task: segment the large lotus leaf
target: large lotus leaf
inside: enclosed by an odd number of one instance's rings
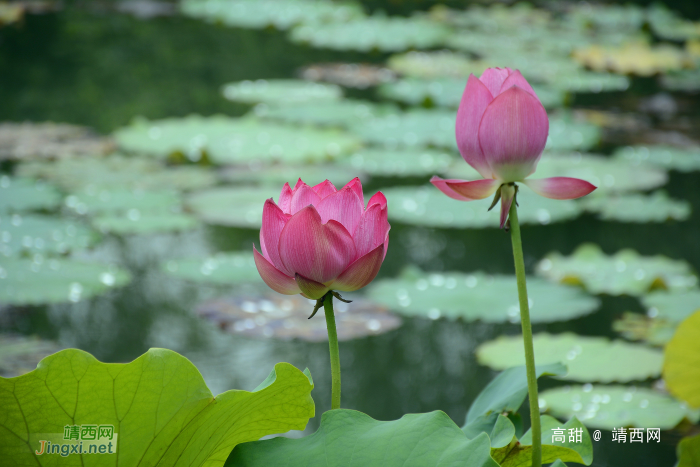
[[[465,465],[472,467],[498,467],[497,463],[490,457],[489,437],[485,433],[470,441],[444,412],[438,411],[422,414],[409,414],[396,421],[378,421],[360,412],[344,409],[337,409],[323,413],[320,427],[314,434],[300,439],[277,438],[238,445],[231,454],[225,465],[247,467],[284,465],[288,467],[391,467],[428,465],[438,467]]]
[[[61,350],[60,346],[53,342],[44,340],[34,337],[27,337],[19,335],[3,334],[0,337],[0,376],[7,378],[21,375],[33,370],[42,359],[49,355]]]
[[[668,9],[665,5],[659,4],[654,4],[649,10],[647,15],[651,28],[655,34],[664,39],[676,41],[683,41],[687,39],[700,38],[700,22],[694,22],[683,18]]]
[[[0,453],[4,461],[16,465],[37,465],[37,459],[33,451],[40,448],[39,440],[48,439],[63,444],[64,427],[89,424],[114,425],[113,447],[118,456],[95,456],[75,454],[61,461],[71,461],[70,465],[176,466],[203,467],[222,466],[230,452],[237,444],[258,439],[263,436],[295,429],[303,429],[314,414],[314,405],[310,395],[313,385],[308,376],[287,363],[278,363],[263,385],[253,392],[232,390],[213,397],[196,367],[187,359],[170,350],[152,349],[129,364],[101,363],[88,353],[75,349],[69,349],[50,356],[40,362],[36,370],[16,378],[0,378],[0,398],[3,408],[3,428],[4,436],[0,437]]]
[[[4,213],[40,210],[50,210],[56,208],[61,204],[62,198],[61,194],[53,187],[45,183],[23,178],[12,178],[3,174],[0,178],[0,212]]]
[[[461,202],[447,197],[431,185],[416,187],[399,187],[382,189],[390,204],[389,215],[391,220],[413,225],[449,228],[498,228],[500,222],[498,209],[489,210],[491,199],[468,202]],[[524,224],[547,224],[576,218],[582,211],[580,204],[570,200],[553,200],[538,196],[525,187],[518,193],[519,211],[519,221]]]
[[[659,291],[644,295],[641,299],[642,304],[647,308],[647,314],[650,318],[666,320],[673,323],[679,323],[684,320],[696,310],[700,309],[700,291],[696,290],[689,290],[675,293],[670,293]]]
[[[199,316],[215,324],[217,328],[232,334],[256,338],[272,338],[282,340],[298,339],[309,342],[328,342],[328,335],[325,317],[321,314],[309,319],[316,301],[304,298],[300,295],[291,296],[268,292],[266,295],[238,295],[219,298],[200,304],[195,311]],[[400,318],[387,312],[386,308],[371,301],[354,299],[351,304],[339,302],[334,305],[338,339],[344,341],[385,333],[398,328],[402,322]],[[229,286],[237,284],[232,281]]]
[[[366,142],[394,148],[403,147],[435,146],[452,150],[456,150],[456,144],[454,132],[456,115],[454,111],[438,110],[412,110],[406,112],[368,120],[354,127],[353,132]]]
[[[461,318],[469,321],[480,320],[486,322],[520,322],[520,314],[515,276],[493,276],[482,273],[467,274],[454,272],[429,274],[407,269],[399,278],[375,280],[368,290],[368,295],[373,299],[404,315],[427,317],[433,319],[444,317],[451,319]],[[532,322],[549,322],[567,320],[593,312],[599,305],[598,300],[583,293],[575,288],[553,284],[530,277],[528,284]]]
[[[676,327],[675,323],[662,319],[650,318],[649,316],[631,312],[624,312],[621,318],[614,321],[612,326],[613,330],[619,333],[626,339],[636,341],[643,341],[648,344],[656,346],[663,346],[672,338]]]
[[[601,219],[635,223],[664,222],[669,220],[682,221],[687,220],[691,213],[691,204],[686,201],[672,199],[662,190],[648,195],[642,194],[626,194],[614,196],[593,196],[585,198],[582,202],[586,210],[597,213]]]
[[[177,212],[165,211],[150,211],[142,212],[137,209],[132,209],[124,213],[110,213],[99,215],[92,219],[92,225],[98,230],[103,233],[110,233],[119,235],[140,234],[149,234],[165,232],[176,232],[190,230],[195,228],[199,225],[197,219],[189,215]]]
[[[362,166],[358,168],[353,164],[350,173],[347,160],[343,159],[339,163],[331,164],[307,165],[293,165],[279,164],[267,166],[253,167],[232,166],[224,168],[220,173],[221,178],[238,185],[259,184],[265,186],[275,187],[270,193],[278,191],[287,182],[293,187],[299,178],[309,185],[313,186],[326,180],[330,180],[336,187],[340,188],[357,176],[364,182],[367,181],[366,172]]]
[[[396,106],[386,104],[378,104],[357,100],[340,100],[329,102],[313,102],[294,105],[286,105],[270,107],[264,106],[256,107],[255,112],[259,117],[274,119],[296,124],[306,124],[322,126],[350,127],[367,119],[385,116],[397,112]]]
[[[441,107],[458,108],[467,82],[464,77],[458,78],[447,77],[430,79],[407,78],[394,82],[381,85],[378,90],[380,95],[386,98],[414,105],[429,103]],[[534,89],[543,105],[547,108],[556,108],[564,105],[565,92],[547,86],[535,85]]]
[[[622,74],[632,74],[640,76],[651,76],[657,74],[662,74],[668,71],[675,71],[692,66],[692,61],[681,48],[668,44],[653,46],[641,41],[627,43],[620,46],[605,46],[596,44],[578,49],[573,52],[573,58],[582,65],[596,71],[610,71]]]
[[[547,364],[559,362],[566,364],[569,372],[561,379],[589,382],[625,382],[655,377],[660,374],[663,360],[663,355],[659,350],[619,340],[611,341],[607,338],[582,336],[571,333],[554,335],[543,333],[534,335],[535,360],[540,364]],[[478,362],[497,370],[501,370],[520,365],[524,365],[523,342],[522,336],[503,336],[480,345],[477,350]]]
[[[479,75],[487,68],[479,62],[470,59],[464,54],[446,50],[430,52],[413,51],[402,54],[393,55],[389,58],[388,63],[389,68],[402,75],[418,78],[429,79],[448,77],[458,78],[463,80],[463,84],[466,84],[466,80],[470,73]]]
[[[220,253],[207,258],[199,258],[171,260],[162,265],[161,270],[170,276],[194,282],[224,285],[229,286],[244,282],[260,282],[261,279],[254,262],[252,250],[239,253]]]
[[[88,128],[62,123],[26,123],[0,123],[0,160],[10,159],[17,160],[36,160],[66,158],[81,156],[100,156],[111,152],[114,148],[114,144],[110,139],[97,137],[92,134]]]
[[[187,197],[185,203],[186,207],[198,217],[208,223],[228,226],[248,228],[260,228],[262,224],[262,210],[265,200],[279,195],[277,189],[244,187],[240,188],[222,187],[194,193]]]
[[[698,310],[679,325],[674,335],[666,346],[665,351],[663,370],[664,379],[671,394],[688,403],[691,407],[700,408],[700,310]]]
[[[616,159],[623,160],[630,163],[634,166],[638,166],[646,164],[660,167],[667,170],[675,170],[683,172],[691,172],[700,170],[700,147],[690,148],[683,148],[661,145],[656,146],[628,146],[617,150],[612,156]]]
[[[429,149],[395,149],[367,148],[356,153],[341,162],[343,167],[350,169],[354,172],[366,173],[375,176],[395,177],[424,176],[444,173],[455,163],[462,163],[462,159],[449,152]]]
[[[90,229],[80,222],[53,217],[37,215],[23,215],[16,214],[0,216],[0,254],[6,256],[19,256],[24,254],[31,255],[38,253],[44,255],[64,254],[76,250],[87,248],[97,240],[97,235]]]
[[[679,443],[677,449],[678,462],[677,467],[697,467],[700,463],[700,434],[683,438]]]
[[[74,192],[92,185],[101,189],[126,188],[137,190],[158,190],[169,189],[188,190],[202,188],[216,184],[217,180],[216,175],[209,169],[192,165],[165,167],[158,161],[147,158],[131,157],[116,154],[100,158],[60,159],[54,162],[31,162],[20,165],[17,169],[17,174],[45,179],[68,191]]]
[[[583,244],[576,249],[571,256],[566,257],[556,252],[551,253],[536,265],[536,272],[540,275],[554,281],[572,284],[581,284],[590,292],[596,294],[606,293],[612,295],[643,295],[651,290],[660,289],[675,291],[686,291],[696,287],[698,280],[684,260],[673,260],[659,255],[652,257],[645,257],[630,249],[624,249],[611,256],[605,255],[598,245],[592,244]]]
[[[340,50],[351,50],[365,52],[376,50],[387,52],[395,52],[410,49],[425,49],[434,47],[442,44],[450,34],[451,30],[443,25],[418,17],[410,18],[376,16],[344,22],[318,24],[303,24],[293,29],[290,34],[291,41],[307,44],[313,47]]]
[[[0,265],[0,303],[16,305],[33,305],[50,303],[76,302],[103,293],[113,288],[123,286],[130,282],[131,276],[127,271],[103,264],[81,262],[70,259],[45,259],[38,257],[33,260],[20,258],[5,258]]]
[[[140,212],[177,210],[181,203],[181,197],[177,192],[170,190],[152,191],[132,190],[116,187],[107,189],[89,186],[66,197],[65,205],[78,214],[88,214],[92,215],[108,213],[128,213],[137,218]]]
[[[298,24],[308,22],[312,23],[329,21],[333,22],[338,21],[342,22],[365,16],[361,7],[357,3],[305,0],[184,0],[180,5],[181,11],[186,15],[221,23],[233,27],[260,29],[272,26],[278,29],[288,29]]]
[[[304,79],[314,81],[322,81],[334,83],[349,88],[365,89],[386,82],[392,81],[397,78],[392,71],[385,67],[363,63],[320,63],[306,66],[299,70],[299,75]]]
[[[339,86],[331,84],[325,84],[301,80],[287,79],[271,80],[244,81],[226,84],[222,91],[225,98],[232,101],[255,104],[259,103],[292,105],[336,101],[342,97],[342,91]]]
[[[697,92],[700,88],[700,70],[683,70],[683,71],[667,74],[661,77],[660,81],[663,88],[673,91],[690,92]]]
[[[671,429],[684,419],[698,420],[698,413],[691,411],[682,403],[665,394],[649,389],[632,386],[610,385],[596,385],[587,384],[568,386],[546,390],[540,393],[540,407],[556,416],[565,418],[575,416],[589,427],[611,430],[616,427],[633,427]],[[609,361],[615,357],[610,355]]]

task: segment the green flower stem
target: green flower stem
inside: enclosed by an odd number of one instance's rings
[[[329,291],[324,298],[324,309],[328,333],[330,354],[332,381],[332,402],[331,409],[339,409],[341,397],[341,379],[338,341],[333,306],[333,293]]]
[[[532,442],[532,467],[541,467],[542,450],[541,445],[541,429],[537,383],[534,354],[532,331],[527,293],[525,271],[519,223],[515,199],[510,206],[509,218],[513,251],[520,307],[522,331],[524,339],[524,344],[529,400],[531,420]]]

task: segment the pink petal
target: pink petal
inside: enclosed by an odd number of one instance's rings
[[[325,181],[313,187],[314,190],[320,197],[322,199],[338,191],[336,188],[329,180],[325,180]]]
[[[500,228],[503,229],[508,218],[510,208],[514,199],[515,191],[513,187],[508,185],[504,185],[501,190],[501,203],[500,224]]]
[[[502,93],[511,87],[516,86],[528,92],[539,101],[540,101],[534,90],[524,77],[522,75],[519,70],[515,70],[514,72],[509,75],[507,79],[503,82],[502,86],[498,94]]]
[[[390,227],[388,220],[388,210],[380,204],[374,204],[367,209],[353,233],[353,237],[358,257],[365,255],[374,249],[379,245],[386,242],[387,237]]]
[[[495,98],[485,111],[479,129],[479,141],[485,157],[495,176],[505,182],[522,180],[533,172],[546,143],[549,126],[546,111],[540,102],[528,92],[515,85]]]
[[[286,223],[289,218],[274,202],[271,198],[265,201],[263,210],[262,227],[260,231],[260,240],[262,253],[266,259],[270,261],[277,269],[289,275],[292,271],[287,271],[280,259],[278,247],[280,234]]]
[[[499,180],[493,179],[481,179],[483,180],[467,181],[446,181],[446,185],[455,192],[467,199],[472,200],[477,200],[486,198],[494,194],[498,188],[503,183]]]
[[[355,193],[359,199],[364,209],[364,199],[362,187],[360,179],[356,177],[346,184],[343,188],[351,188]]]
[[[310,299],[318,299],[324,296],[330,289],[330,287],[312,280],[304,277],[297,273],[295,276],[296,283],[299,289],[300,289],[304,296]]]
[[[304,183],[298,187],[297,189],[296,187],[290,203],[290,214],[294,215],[302,209],[310,205],[318,206],[322,198],[314,191],[314,189]]]
[[[264,282],[272,289],[281,294],[292,295],[300,293],[301,291],[293,277],[288,276],[277,269],[262,255],[254,248],[254,260],[259,273]]]
[[[467,181],[456,179],[442,179],[437,176],[433,176],[430,181],[433,185],[446,195],[451,198],[456,200],[465,201],[471,201],[471,198],[467,198],[459,194],[450,188],[447,184],[449,182],[465,182]]]
[[[594,191],[597,187],[586,181],[580,179],[567,177],[554,177],[543,179],[527,179],[522,182],[539,195],[545,197],[555,199],[573,199],[582,197]]]
[[[356,249],[352,238],[344,226],[335,220],[329,220],[326,224],[322,223],[320,215],[312,205],[302,209],[290,218],[280,234],[279,249],[281,260],[288,271],[300,274],[305,277],[324,284],[337,277],[356,257]]]
[[[300,187],[304,185],[306,185],[302,180],[301,178],[298,178],[298,180],[293,190],[294,191],[295,191]]]
[[[331,289],[348,292],[356,290],[366,286],[375,278],[381,267],[384,257],[384,245],[382,243],[370,252],[354,261],[331,285]]]
[[[462,97],[457,114],[455,131],[458,148],[464,160],[473,167],[485,178],[492,178],[491,171],[479,144],[478,133],[479,125],[486,108],[492,102],[493,98],[486,86],[471,73]]]
[[[500,68],[497,67],[493,68],[489,68],[485,70],[479,79],[487,88],[493,98],[497,97],[499,95],[503,83],[513,71],[509,68]]]
[[[289,184],[290,183],[285,183],[280,194],[279,201],[279,206],[281,210],[285,213],[290,214],[290,205],[293,192]]]
[[[372,205],[376,204],[380,204],[384,209],[387,205],[387,201],[386,198],[381,191],[379,191],[372,196],[368,202],[367,207],[368,210]]]
[[[352,188],[346,187],[322,199],[316,206],[316,208],[321,217],[323,224],[332,219],[338,221],[346,228],[348,232],[354,232],[363,214],[364,206]]]

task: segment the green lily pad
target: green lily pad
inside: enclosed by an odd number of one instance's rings
[[[62,348],[54,342],[44,340],[34,337],[29,337],[18,335],[12,335],[2,334],[0,337],[0,376],[7,378],[18,376],[33,370],[42,359],[49,355],[59,351]]]
[[[664,191],[658,191],[648,195],[642,194],[628,194],[616,196],[592,196],[585,198],[582,202],[586,210],[598,214],[601,219],[635,223],[664,222],[669,220],[682,221],[687,220],[691,213],[691,204],[686,201],[671,199]]]
[[[643,76],[651,76],[672,71],[679,71],[692,66],[692,60],[681,48],[668,44],[663,44],[651,46],[646,40],[629,41],[621,45],[606,45],[594,44],[575,50],[572,55],[579,64],[595,71],[609,71],[621,74]]]
[[[700,309],[700,291],[696,290],[690,290],[674,293],[670,293],[659,291],[644,295],[640,300],[647,310],[647,314],[650,318],[666,320],[673,323],[679,323],[684,320],[696,310]]]
[[[491,199],[466,202],[462,202],[449,198],[431,185],[418,187],[401,187],[381,189],[390,204],[389,219],[407,224],[447,228],[498,228],[500,224],[500,214],[499,209],[488,210],[491,203]],[[537,196],[528,189],[524,188],[517,194],[520,207],[518,211],[519,219],[522,224],[538,224],[542,225],[576,218],[583,211],[579,203],[569,200],[553,200]]]
[[[635,31],[641,28],[644,23],[647,19],[647,15],[643,8],[636,5],[598,5],[594,4],[584,5],[579,5],[573,4],[568,10],[565,21],[573,23],[580,29],[591,28],[597,30],[614,30]]]
[[[390,69],[402,75],[416,78],[431,79],[449,77],[462,79],[466,85],[466,80],[470,73],[479,74],[487,68],[480,63],[470,59],[464,54],[447,50],[442,50],[433,52],[413,51],[402,54],[394,55],[390,57],[387,64]]]
[[[0,212],[6,213],[41,210],[51,210],[56,208],[61,205],[62,198],[61,194],[53,187],[45,183],[23,178],[12,178],[3,174],[0,178]]]
[[[186,15],[214,22],[220,22],[228,26],[242,28],[261,29],[271,26],[282,30],[290,28],[298,24],[306,23],[346,21],[364,16],[363,10],[358,4],[349,2],[337,2],[306,0],[183,0],[180,4],[181,12]]]
[[[197,219],[189,215],[181,213],[167,211],[143,212],[137,209],[131,209],[124,213],[111,213],[99,215],[92,219],[92,225],[98,230],[103,233],[109,233],[119,235],[142,234],[149,234],[165,232],[176,232],[194,229],[200,224]]]
[[[627,382],[660,376],[664,355],[658,350],[642,345],[618,340],[612,341],[603,337],[590,337],[567,333],[555,335],[544,333],[533,336],[536,361],[540,364],[563,363],[568,367],[568,374],[559,378],[568,380],[590,382]],[[503,336],[480,345],[477,350],[477,358],[480,364],[499,370],[525,364],[522,336]],[[605,361],[605,365],[600,364]]]
[[[685,19],[668,9],[665,5],[659,4],[654,4],[649,10],[647,17],[652,30],[657,35],[664,39],[679,41],[684,41],[687,39],[695,39],[700,38],[700,22],[695,22]]]
[[[407,269],[399,278],[375,280],[367,292],[368,296],[378,302],[403,315],[427,317],[433,319],[444,317],[451,319],[461,318],[467,321],[500,322],[520,323],[520,315],[515,277],[499,275],[493,276],[482,273],[465,274],[456,272],[427,274],[417,270]],[[598,300],[583,293],[575,288],[552,284],[532,277],[528,282],[528,289],[530,298],[531,318],[532,322],[550,322],[567,320],[588,314],[596,310],[599,305]]]
[[[365,89],[385,82],[389,82],[396,79],[395,74],[387,68],[375,65],[352,63],[320,63],[303,67],[298,74],[304,79],[314,81],[323,81],[337,84],[349,88]]]
[[[131,157],[115,154],[101,158],[61,159],[54,162],[33,162],[22,164],[16,170],[18,175],[45,179],[67,191],[75,192],[90,186],[105,189],[161,190],[165,189],[188,190],[204,188],[217,183],[216,175],[210,169],[193,165],[165,167],[159,162],[148,158]]]
[[[287,182],[293,187],[300,178],[311,187],[328,179],[337,187],[342,187],[357,175],[363,182],[367,181],[366,171],[352,167],[349,172],[349,164],[343,159],[342,162],[334,164],[310,165],[276,165],[248,168],[250,167],[232,166],[224,168],[220,173],[221,178],[234,184],[239,185],[258,184],[275,188],[270,193],[277,191]]]
[[[630,146],[619,149],[613,155],[613,159],[623,160],[630,163],[634,166],[638,166],[647,164],[669,170],[675,170],[683,172],[687,172],[700,171],[700,148],[682,148],[660,145],[658,146]]]
[[[126,271],[109,265],[93,263],[86,263],[69,259],[47,259],[34,257],[34,260],[19,258],[4,258],[0,267],[0,303],[15,305],[34,305],[50,303],[77,302],[106,292],[111,289],[124,286],[130,282],[132,276]]]
[[[546,145],[546,150],[551,151],[563,151],[588,150],[597,145],[601,137],[601,128],[594,124],[574,117],[565,111],[549,115],[549,133]]]
[[[578,93],[594,93],[618,91],[624,91],[628,89],[630,84],[629,78],[613,73],[599,72],[595,72],[583,70],[578,70],[564,75],[557,75],[555,80],[551,82],[552,87],[563,90]]]
[[[316,301],[305,299],[301,295],[287,296],[269,293],[261,296],[236,296],[224,297],[203,303],[197,307],[196,311],[199,316],[213,323],[220,329],[231,334],[259,338],[271,338],[281,340],[290,340],[297,339],[309,342],[328,342],[328,333],[324,315],[319,313],[313,319],[309,319]],[[360,299],[348,304],[337,301],[334,306],[337,327],[338,339],[344,341],[382,334],[398,328],[402,322],[400,318],[387,312],[386,308],[370,301]]]
[[[170,276],[193,282],[229,286],[244,282],[255,282],[259,283],[262,281],[255,265],[252,249],[250,251],[235,253],[219,253],[211,257],[203,259],[199,258],[171,260],[161,266],[161,270]]]
[[[396,421],[378,421],[360,412],[344,409],[327,411],[322,415],[320,427],[314,434],[299,439],[277,438],[238,445],[232,452],[225,466],[244,465],[248,467],[282,465],[289,467],[303,466],[344,467],[377,467],[391,465],[427,465],[442,467],[464,464],[473,467],[498,467],[497,463],[490,457],[490,445],[488,436],[483,434],[472,440],[467,439],[464,434],[444,412],[438,411],[422,414],[409,414]]]
[[[111,139],[98,137],[92,134],[88,128],[62,123],[26,123],[0,123],[0,160],[38,160],[68,158],[82,156],[97,156],[107,154],[113,151],[114,143]]]
[[[677,456],[679,460],[677,466],[678,467],[697,467],[700,463],[700,434],[693,436],[688,436],[680,440],[677,449]]]
[[[252,118],[238,119],[220,116],[208,117],[191,116],[184,118],[176,118],[150,122],[144,119],[136,120],[129,126],[116,131],[115,137],[122,148],[128,151],[138,152],[164,158],[178,154],[184,155],[193,160],[199,160],[205,154],[216,164],[284,161],[290,163],[315,162],[332,159],[357,149],[360,143],[357,139],[343,132],[282,125],[272,122],[260,122]]]
[[[626,339],[634,341],[642,341],[650,345],[659,346],[664,346],[672,337],[676,328],[676,324],[663,319],[655,319],[648,316],[637,313],[629,312],[625,312],[620,319],[615,320],[612,327],[614,331],[618,332]]]
[[[351,100],[341,100],[330,102],[315,102],[273,107],[262,106],[256,107],[255,112],[260,117],[283,121],[294,124],[302,124],[329,127],[350,127],[365,120],[392,114],[398,111],[395,106],[387,104],[377,104],[370,102]]]
[[[344,168],[347,175],[347,169],[369,174],[373,176],[396,177],[423,176],[445,173],[454,163],[460,163],[461,159],[450,153],[442,151],[427,149],[405,149],[397,150],[374,148],[368,148],[354,154],[339,164]]]
[[[454,132],[456,115],[455,111],[437,110],[411,110],[406,112],[368,120],[352,128],[353,132],[366,142],[391,148],[404,147],[417,147],[434,146],[451,150],[456,150],[456,142]]]
[[[566,257],[558,253],[551,253],[536,265],[536,273],[552,281],[582,285],[590,292],[596,294],[606,293],[612,295],[643,295],[649,291],[658,289],[674,291],[686,291],[696,287],[698,281],[687,262],[680,260],[673,260],[662,256],[644,257],[633,250],[625,249],[611,256],[605,255],[598,245],[591,244],[583,244],[576,249],[571,256]]]
[[[0,254],[7,257],[38,254],[45,255],[61,255],[73,251],[84,249],[95,243],[97,239],[96,233],[78,221],[38,215],[15,215],[0,216]]]
[[[570,386],[546,390],[540,393],[540,407],[559,417],[577,416],[587,427],[611,430],[617,427],[659,428],[665,430],[673,428],[685,418],[697,421],[697,414],[692,412],[682,403],[666,395],[650,389],[616,385],[596,385],[587,384]]]
[[[691,407],[700,409],[700,309],[679,324],[675,333],[666,346],[664,353],[663,376],[670,393],[679,399],[688,403]]]
[[[181,197],[176,191],[152,191],[130,190],[121,188],[101,189],[89,186],[81,191],[67,196],[65,200],[65,205],[77,214],[85,214],[124,213],[130,218],[138,220],[143,212],[177,210],[181,203]]]
[[[232,101],[254,104],[261,103],[276,105],[292,105],[336,101],[342,97],[342,91],[339,86],[331,84],[325,84],[301,80],[287,79],[271,80],[243,81],[224,85],[222,92],[225,98]]]
[[[278,363],[263,385],[253,392],[231,390],[214,397],[207,387],[199,371],[190,361],[174,352],[166,349],[152,349],[129,364],[101,363],[88,353],[75,349],[67,349],[42,360],[36,370],[17,378],[0,378],[0,391],[3,395],[3,411],[6,417],[5,429],[15,436],[3,438],[0,449],[3,459],[13,465],[26,465],[36,461],[34,451],[41,449],[39,439],[61,444],[75,443],[87,450],[90,441],[64,441],[64,427],[69,426],[82,426],[81,433],[89,423],[114,427],[111,439],[99,438],[95,445],[102,445],[117,456],[124,465],[160,465],[198,467],[222,465],[230,452],[237,444],[258,439],[263,436],[295,429],[303,429],[314,413],[314,404],[309,394],[313,386],[308,376],[287,363]],[[87,454],[72,454],[73,463],[100,465],[114,464],[116,456],[94,456]]]
[[[337,50],[351,50],[365,52],[376,50],[387,52],[395,52],[410,49],[423,49],[432,48],[443,44],[449,35],[451,30],[445,26],[420,17],[407,18],[395,17],[386,17],[380,15],[344,22],[308,24],[301,25],[293,29],[290,34],[290,39],[295,42],[306,44],[313,47]]]
[[[186,197],[185,206],[199,218],[208,223],[236,227],[259,229],[262,224],[262,211],[265,200],[278,195],[278,191],[266,188],[255,188],[249,187],[239,188],[221,187],[194,193]]]
[[[660,77],[660,81],[663,88],[673,91],[688,92],[697,92],[700,88],[700,70],[682,70],[682,71],[666,74]]]

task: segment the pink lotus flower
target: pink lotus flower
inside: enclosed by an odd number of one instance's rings
[[[291,295],[300,293],[309,299],[319,299],[329,291],[353,291],[368,285],[376,276],[386,255],[390,227],[387,217],[387,200],[380,191],[370,199],[365,210],[362,187],[359,179],[355,178],[339,191],[328,179],[312,188],[299,179],[293,190],[288,183],[283,186],[277,206],[272,198],[265,201],[260,239],[262,254],[254,248],[254,258],[258,271],[267,285],[279,293]]]
[[[549,127],[547,114],[535,92],[519,71],[508,68],[488,68],[479,79],[470,74],[457,114],[456,135],[458,147],[464,160],[480,173],[485,179],[470,181],[433,177],[430,182],[451,198],[464,201],[483,199],[499,191],[501,202],[501,229],[505,224],[515,193],[514,182],[521,182],[541,196],[556,199],[571,199],[585,196],[597,188],[591,184],[581,179],[565,177],[555,177],[544,179],[526,180],[535,170],[546,143]]]

